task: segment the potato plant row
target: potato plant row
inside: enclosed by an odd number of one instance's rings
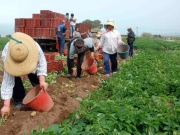
[[[40,126],[38,131],[33,129],[30,134],[33,135],[37,134],[46,135],[80,135],[84,134],[91,135],[132,135],[176,135],[180,134],[180,91],[179,72],[180,68],[179,64],[179,44],[177,43],[151,39],[137,39],[135,43],[139,51],[131,59],[126,61],[124,60],[119,66],[120,71],[107,80],[101,80],[102,86],[93,93],[89,92],[89,97],[83,100],[78,99],[81,103],[81,107],[77,109],[67,117],[69,118],[58,124],[50,125],[46,131]]]

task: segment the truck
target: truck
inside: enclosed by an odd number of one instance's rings
[[[61,24],[62,19],[65,19],[65,15],[57,12],[54,12],[50,10],[40,10],[40,13],[33,13],[31,18],[15,18],[15,32],[22,32],[29,35],[30,36],[39,44],[44,52],[58,52],[58,42],[56,36],[56,30],[58,25]],[[78,27],[80,31],[80,33],[84,33],[87,32],[91,25],[83,23],[78,23],[77,22],[76,27]],[[68,21],[66,21],[65,25],[67,29],[67,30],[65,34],[65,47],[70,40],[70,22]],[[82,38],[86,38],[86,35],[83,35]]]

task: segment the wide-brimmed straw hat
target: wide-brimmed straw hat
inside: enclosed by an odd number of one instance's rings
[[[107,25],[111,25],[112,26],[115,28],[116,28],[116,26],[113,19],[111,18],[109,19],[108,19],[106,24],[104,24],[104,28],[107,29]]]
[[[96,37],[101,37],[102,36],[102,32],[98,31],[100,32],[97,32]]]
[[[13,76],[21,76],[26,75],[34,71],[36,68],[38,61],[38,49],[36,44],[32,37],[29,36],[29,35],[19,32],[15,32],[17,33],[12,34],[10,38],[8,49],[6,57],[4,64],[4,68],[7,73]]]

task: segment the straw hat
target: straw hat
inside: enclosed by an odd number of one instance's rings
[[[100,32],[97,32],[96,37],[101,37],[102,36],[102,32],[98,31]]]
[[[106,24],[104,24],[104,28],[107,29],[107,25],[111,25],[112,26],[115,28],[116,28],[116,26],[113,19],[111,18],[109,19],[108,19]]]
[[[38,61],[38,49],[36,44],[32,37],[29,36],[29,35],[19,32],[17,32],[10,36],[10,38],[9,45],[4,66],[5,71],[9,74],[13,76],[21,76],[26,75],[34,71],[36,68]]]

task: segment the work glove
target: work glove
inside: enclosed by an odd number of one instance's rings
[[[45,76],[39,76],[39,78],[40,88],[44,89],[46,91],[48,87],[48,85],[45,81]]]
[[[10,114],[10,99],[6,99],[8,100],[4,100],[4,105],[1,110],[1,115],[3,119],[6,119]]]

